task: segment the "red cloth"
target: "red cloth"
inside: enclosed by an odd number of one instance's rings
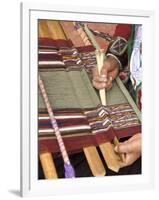
[[[118,37],[117,36],[123,37],[127,40],[130,38],[132,29],[132,25],[128,24],[118,24],[115,31],[114,36]]]
[[[91,145],[98,146],[103,143],[110,141],[112,141],[114,137],[114,133],[119,139],[121,138],[131,136],[135,134],[133,133],[141,132],[141,126],[135,126],[133,127],[129,127],[124,129],[114,130],[110,129],[106,132],[104,132],[100,134],[92,135],[94,134],[89,134],[84,136],[80,136],[64,138],[63,139],[65,146],[69,154],[70,154],[76,151],[80,152],[83,148]],[[38,148],[41,153],[46,151],[46,150],[53,153],[57,153],[60,152],[59,146],[57,140],[58,139],[43,139],[39,137],[38,144]]]

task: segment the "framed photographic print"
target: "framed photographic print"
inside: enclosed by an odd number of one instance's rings
[[[114,191],[121,190],[149,188],[153,187],[154,179],[154,148],[154,141],[152,133],[154,133],[154,110],[153,106],[154,88],[154,64],[153,49],[154,15],[153,11],[126,10],[102,8],[72,7],[42,4],[21,4],[21,114],[22,121],[21,126],[21,196],[65,194]]]

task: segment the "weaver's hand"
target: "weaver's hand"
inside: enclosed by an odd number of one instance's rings
[[[98,73],[98,69],[96,68],[93,69],[93,86],[98,89],[103,89],[103,88],[107,89],[107,90],[111,88],[113,84],[113,80],[115,79],[119,72],[119,65],[117,61],[112,57],[108,57],[105,61],[100,74]]]
[[[130,165],[134,163],[141,155],[141,134],[139,134],[141,133],[137,134],[133,136],[128,140],[122,143],[120,143],[115,147],[115,151],[118,153],[123,153],[125,154],[125,158],[124,162],[120,162],[120,166],[123,167],[129,166]]]

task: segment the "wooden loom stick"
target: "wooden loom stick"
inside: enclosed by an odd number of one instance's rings
[[[55,166],[53,161],[52,154],[50,152],[46,152],[44,153],[40,153],[39,156],[41,163],[45,178],[48,179],[54,179],[58,178]]]
[[[106,93],[105,89],[103,89],[99,91],[100,93],[100,94],[102,105],[106,105],[105,106],[107,105],[106,100]],[[101,59],[100,59],[102,63],[100,65],[100,72],[101,70],[103,65],[104,59],[104,52],[105,51],[101,50]],[[116,135],[113,140],[113,142],[115,146],[119,144],[119,141]],[[120,157],[123,162],[125,161],[125,155],[123,154],[119,154]]]
[[[97,62],[98,69],[99,75],[103,66],[104,61],[105,53],[103,49],[99,49],[101,50],[96,50],[96,54]],[[102,104],[102,105],[106,106],[107,105],[106,100],[106,90],[104,89],[100,89],[99,92]],[[117,137],[115,136],[113,140],[113,142],[115,145],[115,146],[119,144],[119,141]],[[120,157],[123,162],[125,161],[125,155],[123,154],[119,154]]]
[[[95,146],[91,145],[92,146],[84,147],[83,150],[84,153],[90,168],[93,175],[94,176],[104,176],[106,173],[106,171],[102,162],[99,155],[97,150]],[[90,45],[90,42],[86,34],[81,35],[83,31],[83,33],[86,33],[83,30],[78,32],[79,33],[81,37],[84,41],[85,46],[86,45]],[[63,29],[62,26],[61,28]],[[85,38],[87,39],[84,39]]]
[[[107,164],[110,169],[116,172],[118,172],[120,168],[119,162],[118,162],[119,160],[114,151],[114,149],[111,143],[110,142],[106,142],[101,144],[100,143],[99,147]],[[104,60],[104,54],[103,50],[99,49],[100,50],[96,50],[96,52],[97,66],[99,74],[100,74],[101,70],[103,66]],[[99,89],[100,99],[101,99],[102,105],[106,106],[106,93],[105,89],[101,89],[100,91]]]
[[[55,133],[60,149],[64,162],[65,176],[67,178],[71,178],[75,177],[75,172],[70,162],[65,146],[63,142],[63,140],[61,136],[61,134],[58,127],[54,114],[51,106],[45,89],[43,81],[42,82],[41,78],[39,74],[39,85],[42,95],[45,104],[49,115],[51,124],[53,129],[54,129]]]
[[[59,22],[54,20],[47,20],[47,25],[49,29],[49,30],[51,33],[52,38],[55,39],[66,39],[65,36],[64,32],[62,30],[61,26]]]
[[[93,34],[92,33],[87,26],[87,24],[84,24],[84,30],[86,33],[92,44],[96,49],[96,50],[100,50],[100,46],[99,45],[96,41]]]
[[[104,51],[102,50],[96,50],[95,54],[96,52],[97,65],[99,75],[103,66],[104,60]],[[103,106],[104,104],[106,106],[107,103],[106,102],[106,92],[104,88],[99,90],[100,98]]]
[[[114,152],[114,148],[112,144],[109,142],[105,142],[107,143],[104,143],[99,146],[105,160],[107,164],[108,168],[112,169],[113,171],[118,172],[120,167],[119,162],[118,163],[119,158],[117,154]],[[84,29],[91,41],[93,45],[96,49],[97,50],[100,52],[100,47],[99,45],[96,41],[93,34],[92,33],[87,26],[87,24],[85,24],[84,27]],[[119,141],[117,140],[119,139],[115,138],[115,142]],[[98,59],[99,64],[100,66],[100,62],[98,57],[97,60]],[[102,100],[100,101],[105,101],[103,100]]]
[[[38,34],[39,36],[37,37],[43,37],[50,38],[51,36],[51,34],[48,27],[46,23],[46,20],[39,20],[38,23]]]
[[[93,146],[90,146],[83,148],[84,153],[86,157],[87,161],[92,172],[93,176],[104,176],[106,175],[106,171],[101,160],[101,159],[95,146],[91,145]]]

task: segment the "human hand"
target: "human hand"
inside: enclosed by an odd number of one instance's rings
[[[105,61],[101,71],[99,75],[99,73],[97,68],[94,68],[93,71],[93,86],[98,89],[102,89],[104,88],[108,90],[113,86],[113,80],[115,79],[119,72],[119,65],[117,61],[112,57],[108,57]]]
[[[141,155],[141,134],[139,133],[135,135],[131,137],[131,138],[126,141],[122,143],[120,143],[115,147],[115,151],[118,153],[123,153],[125,154],[125,158],[123,162],[120,162],[120,167],[125,167],[130,165],[134,163]]]

